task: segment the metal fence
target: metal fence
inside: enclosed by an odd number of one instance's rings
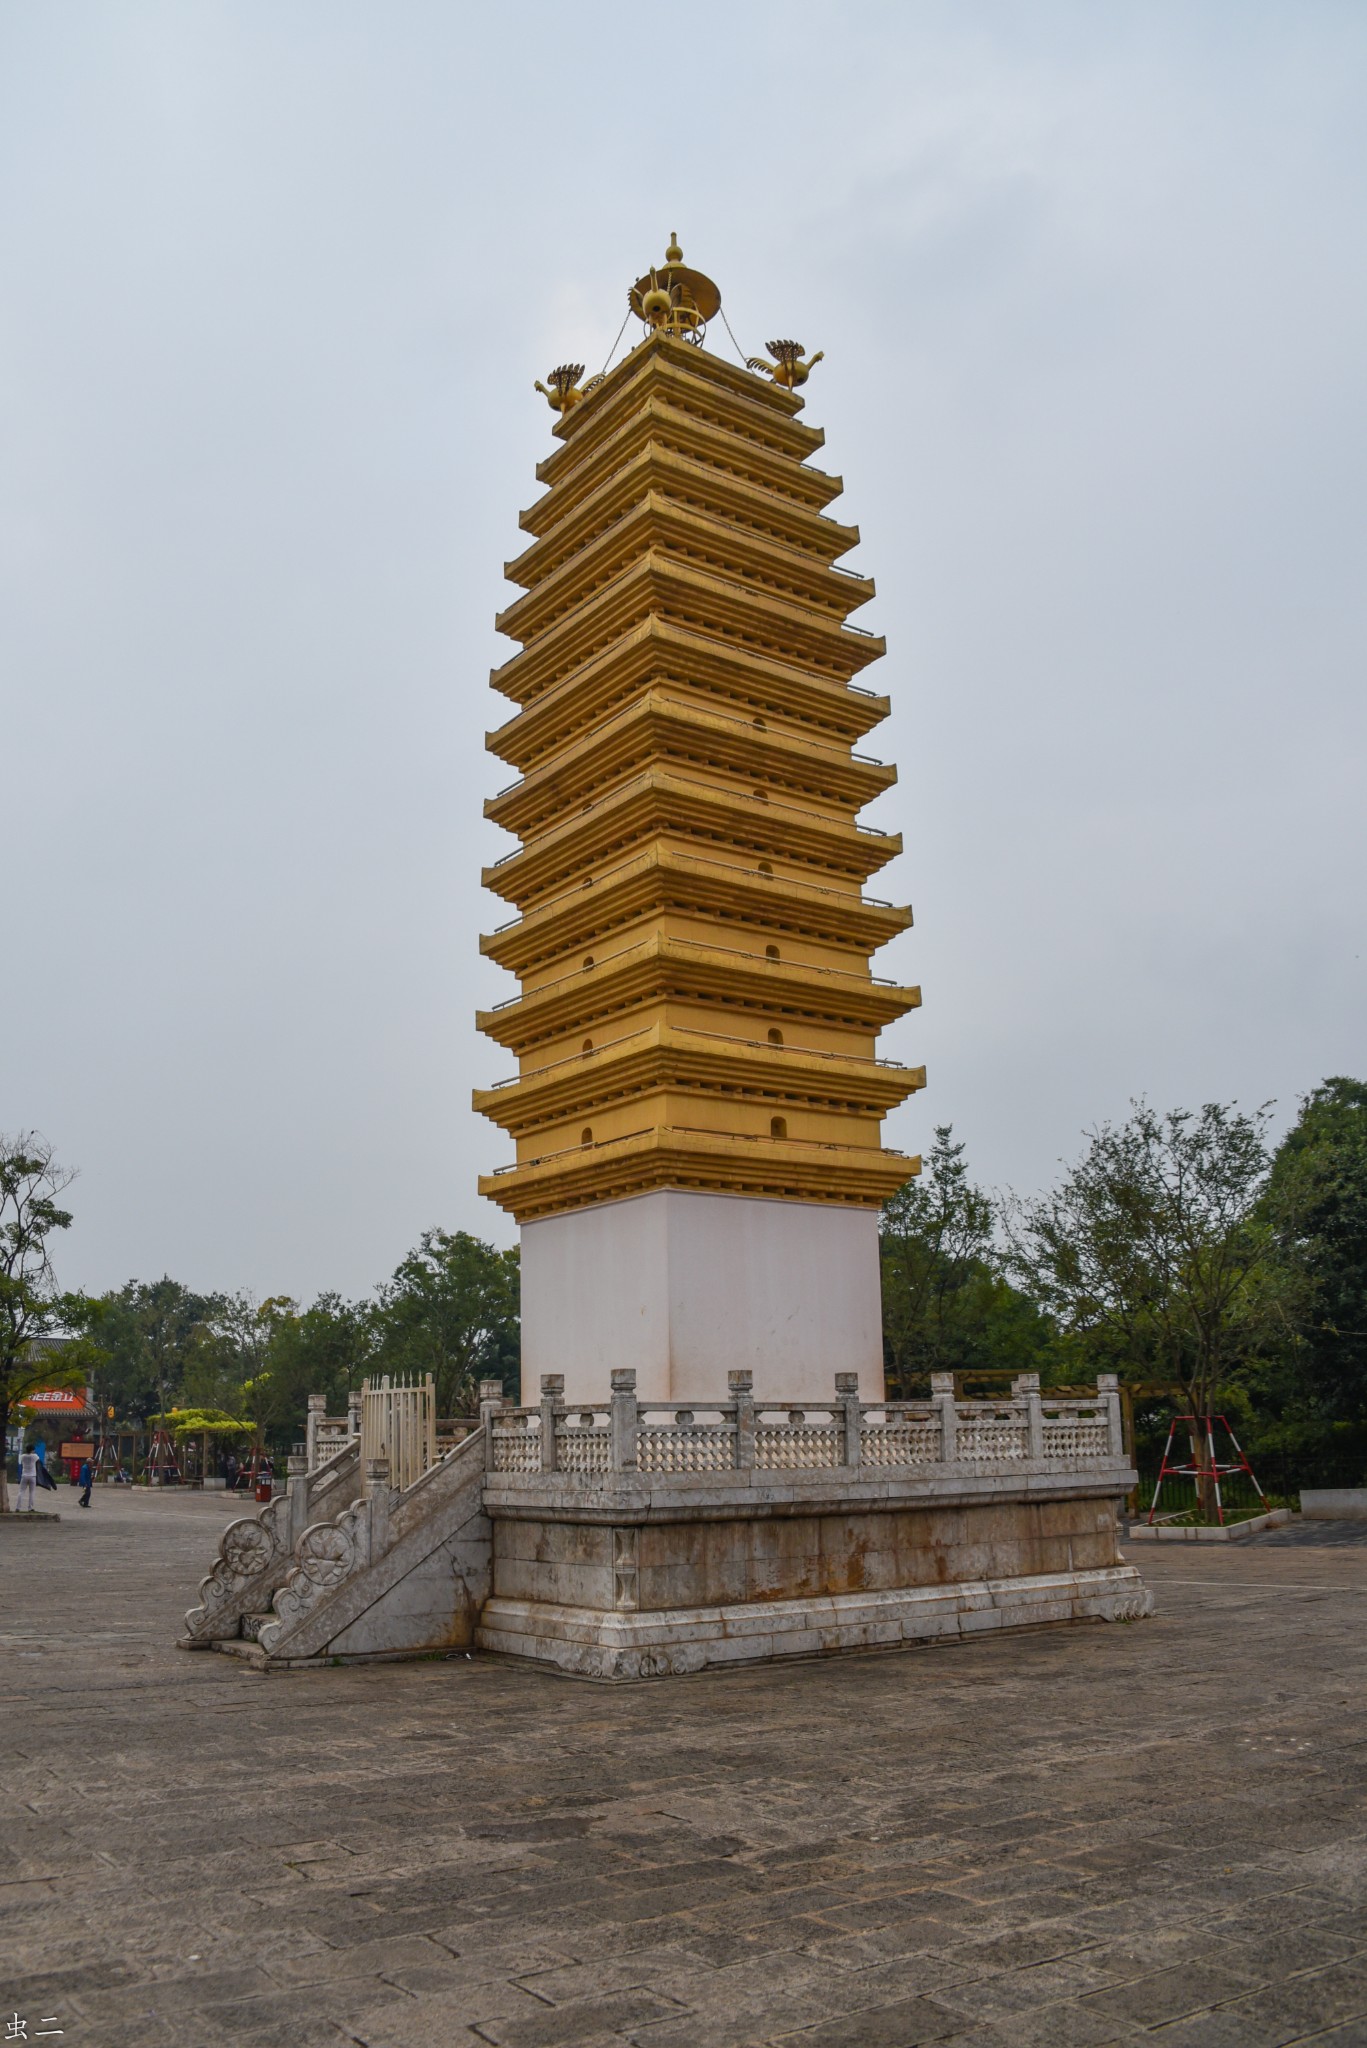
[[[422,1379],[406,1380],[385,1376],[377,1382],[365,1381],[361,1396],[361,1455],[363,1460],[388,1459],[391,1487],[406,1489],[437,1462],[436,1406],[434,1378],[429,1374]]]

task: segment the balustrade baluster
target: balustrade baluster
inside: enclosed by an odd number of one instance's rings
[[[957,1436],[958,1430],[953,1373],[931,1373],[932,1403],[939,1410],[941,1441],[941,1462],[948,1464],[956,1462],[958,1451]]]
[[[842,1426],[842,1464],[850,1469],[860,1465],[862,1457],[861,1428],[861,1406],[859,1398],[859,1379],[857,1373],[836,1373],[835,1378],[836,1400]]]
[[[639,1406],[636,1394],[636,1372],[632,1369],[621,1368],[611,1371],[611,1469],[618,1471],[634,1471],[637,1466],[637,1434],[639,1423]]]
[[[557,1419],[564,1409],[564,1374],[541,1374],[540,1383],[540,1468],[544,1473],[557,1470],[557,1444],[556,1437]]]
[[[753,1394],[753,1371],[741,1369],[728,1372],[728,1385],[735,1407],[735,1467],[741,1470],[752,1470],[755,1463],[755,1414]]]

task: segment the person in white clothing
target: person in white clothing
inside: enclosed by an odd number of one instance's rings
[[[37,1457],[33,1449],[21,1452],[19,1463],[20,1472],[17,1511],[23,1512],[26,1492],[29,1512],[35,1512],[35,1501]]]

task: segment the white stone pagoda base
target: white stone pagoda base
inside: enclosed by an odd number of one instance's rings
[[[835,1369],[857,1373],[865,1400],[881,1398],[883,1383],[878,1218],[873,1210],[663,1189],[522,1226],[522,1399],[535,1402],[542,1373],[563,1373],[566,1402],[602,1401],[613,1369],[634,1368],[641,1399],[683,1403],[724,1399],[730,1370],[752,1371],[755,1399],[827,1400]]]
[[[972,1465],[687,1474],[603,1473],[587,1484],[576,1475],[488,1473],[483,1500],[492,1530],[492,1587],[475,1632],[477,1647],[597,1678],[643,1678],[732,1664],[970,1637],[1015,1627],[1093,1620],[1131,1620],[1151,1612],[1152,1596],[1118,1549],[1118,1509],[1131,1474],[1123,1458],[1094,1456],[1071,1472],[1058,1460],[1001,1460]]]
[[[1106,1568],[928,1586],[833,1594],[646,1613],[613,1613],[495,1597],[486,1604],[476,1639],[482,1649],[554,1666],[577,1676],[626,1679],[690,1673],[711,1667],[977,1637],[1008,1629],[1087,1620],[1135,1620],[1152,1613],[1153,1600],[1134,1567],[1116,1564]]]

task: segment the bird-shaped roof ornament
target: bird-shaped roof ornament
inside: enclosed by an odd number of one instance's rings
[[[563,364],[548,372],[549,387],[537,380],[534,389],[545,396],[552,409],[557,412],[565,413],[605,380],[602,375],[594,376],[580,387],[579,381],[584,375],[584,364]]]
[[[806,382],[813,367],[824,358],[824,351],[819,351],[808,359],[803,361],[803,344],[792,340],[771,340],[764,344],[773,362],[767,362],[761,358],[747,358],[748,367],[753,371],[769,375],[776,384],[793,391]]]

